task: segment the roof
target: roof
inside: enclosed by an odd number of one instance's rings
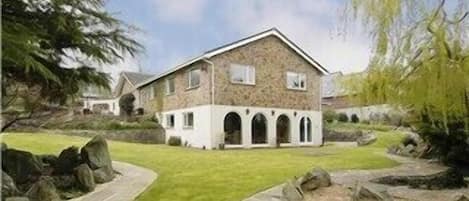
[[[205,52],[201,55],[191,59],[169,70],[158,75],[152,77],[138,84],[135,88],[139,88],[148,84],[156,80],[199,61],[202,61],[206,59],[209,59],[215,56],[233,49],[253,42],[270,36],[274,36],[278,38],[286,44],[309,63],[313,66],[320,72],[323,74],[328,74],[328,71],[320,64],[294,43],[278,30],[275,28],[270,29],[254,35],[252,35],[234,42],[221,46]]]
[[[122,74],[123,75],[124,75],[131,84],[135,86],[141,82],[142,82],[152,77],[154,75],[140,73],[134,72],[127,72],[123,71]]]

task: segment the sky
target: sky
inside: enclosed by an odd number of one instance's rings
[[[123,63],[117,64],[104,70],[112,73],[114,77],[121,71],[138,71],[151,74],[158,74],[202,53],[211,49],[268,29],[274,27],[278,29],[331,72],[341,71],[346,73],[361,71],[366,68],[371,54],[371,45],[369,35],[362,31],[358,23],[352,23],[345,24],[342,19],[345,0],[222,0],[115,0],[108,0],[106,7],[114,16],[128,24],[138,27],[140,31],[132,34],[145,48],[145,53],[135,58],[128,57]],[[342,30],[347,25],[346,33]]]

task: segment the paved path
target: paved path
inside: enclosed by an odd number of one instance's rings
[[[376,170],[350,170],[334,172],[331,173],[331,178],[334,183],[346,187],[353,187],[357,182],[366,183],[371,179],[391,175],[426,175],[436,173],[445,170],[446,167],[433,163],[428,163],[426,160],[414,159],[392,155],[388,155],[386,156],[402,164],[401,165],[393,168],[380,169]],[[389,193],[393,196],[399,198],[403,198],[403,200],[433,200],[438,201],[443,200],[447,200],[455,195],[462,194],[469,196],[469,188],[452,190],[442,190],[438,191],[409,189],[407,186],[392,187],[381,185],[387,188]],[[283,184],[280,184],[264,191],[258,193],[244,200],[245,201],[279,201],[282,194],[282,190]],[[376,186],[380,184],[372,184]],[[348,198],[344,200],[351,200]]]
[[[72,201],[132,201],[150,185],[156,180],[157,174],[151,170],[140,167],[126,163],[121,162],[113,161],[113,168],[122,175],[117,175],[115,179],[111,182],[99,185],[96,187],[95,191],[80,197],[69,200]]]

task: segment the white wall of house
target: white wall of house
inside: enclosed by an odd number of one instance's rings
[[[337,109],[334,110],[338,113],[345,113],[350,118],[354,113],[358,116],[360,120],[370,120],[370,115],[375,114],[387,114],[392,111],[394,111],[392,107],[386,104],[382,104],[380,105],[374,105],[362,107],[354,107]]]
[[[101,111],[101,112],[106,114],[110,112],[115,115],[119,115],[120,113],[120,109],[118,103],[118,98],[114,98],[116,99],[96,99],[84,100],[84,109],[91,109],[89,110],[93,111],[93,106],[96,105],[100,104],[104,104],[108,105],[109,110],[105,110]]]
[[[309,146],[322,144],[322,116],[320,111],[312,111],[272,108],[222,105],[206,105],[164,112],[159,115],[162,125],[166,127],[168,122],[166,115],[171,114],[175,114],[175,124],[173,128],[166,128],[166,137],[168,141],[170,136],[180,136],[183,144],[187,141],[187,144],[193,147],[212,149],[218,148],[220,144],[224,144],[224,123],[225,117],[228,113],[233,112],[237,113],[241,118],[242,145],[226,145],[225,148],[241,148],[264,147],[275,147],[277,142],[276,136],[277,122],[278,117],[283,114],[287,116],[290,124],[289,128],[290,138],[290,143],[282,144],[280,146]],[[251,140],[252,118],[259,113],[263,114],[267,120],[267,144],[253,144]],[[300,120],[304,117],[311,119],[311,130],[312,140],[309,142],[300,142]],[[193,128],[189,129],[183,126],[185,112],[193,112],[194,116],[194,123]]]

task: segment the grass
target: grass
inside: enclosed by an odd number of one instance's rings
[[[234,150],[202,150],[162,145],[147,145],[109,141],[111,153],[114,160],[124,161],[151,169],[159,174],[157,181],[150,186],[137,200],[141,201],[160,200],[168,201],[189,200],[203,201],[210,200],[241,200],[256,192],[281,183],[294,176],[300,175],[315,166],[319,166],[329,170],[356,169],[371,169],[392,167],[399,164],[387,158],[383,154],[387,146],[399,141],[402,136],[397,133],[389,132],[377,132],[379,138],[377,142],[371,146],[356,148],[342,148],[330,145],[319,148],[292,148],[270,149]],[[47,134],[14,133],[4,135],[2,140],[6,142],[9,147],[31,151],[37,154],[42,153],[52,153],[57,154],[63,149],[71,145],[82,146],[88,139],[84,138],[59,135]]]

